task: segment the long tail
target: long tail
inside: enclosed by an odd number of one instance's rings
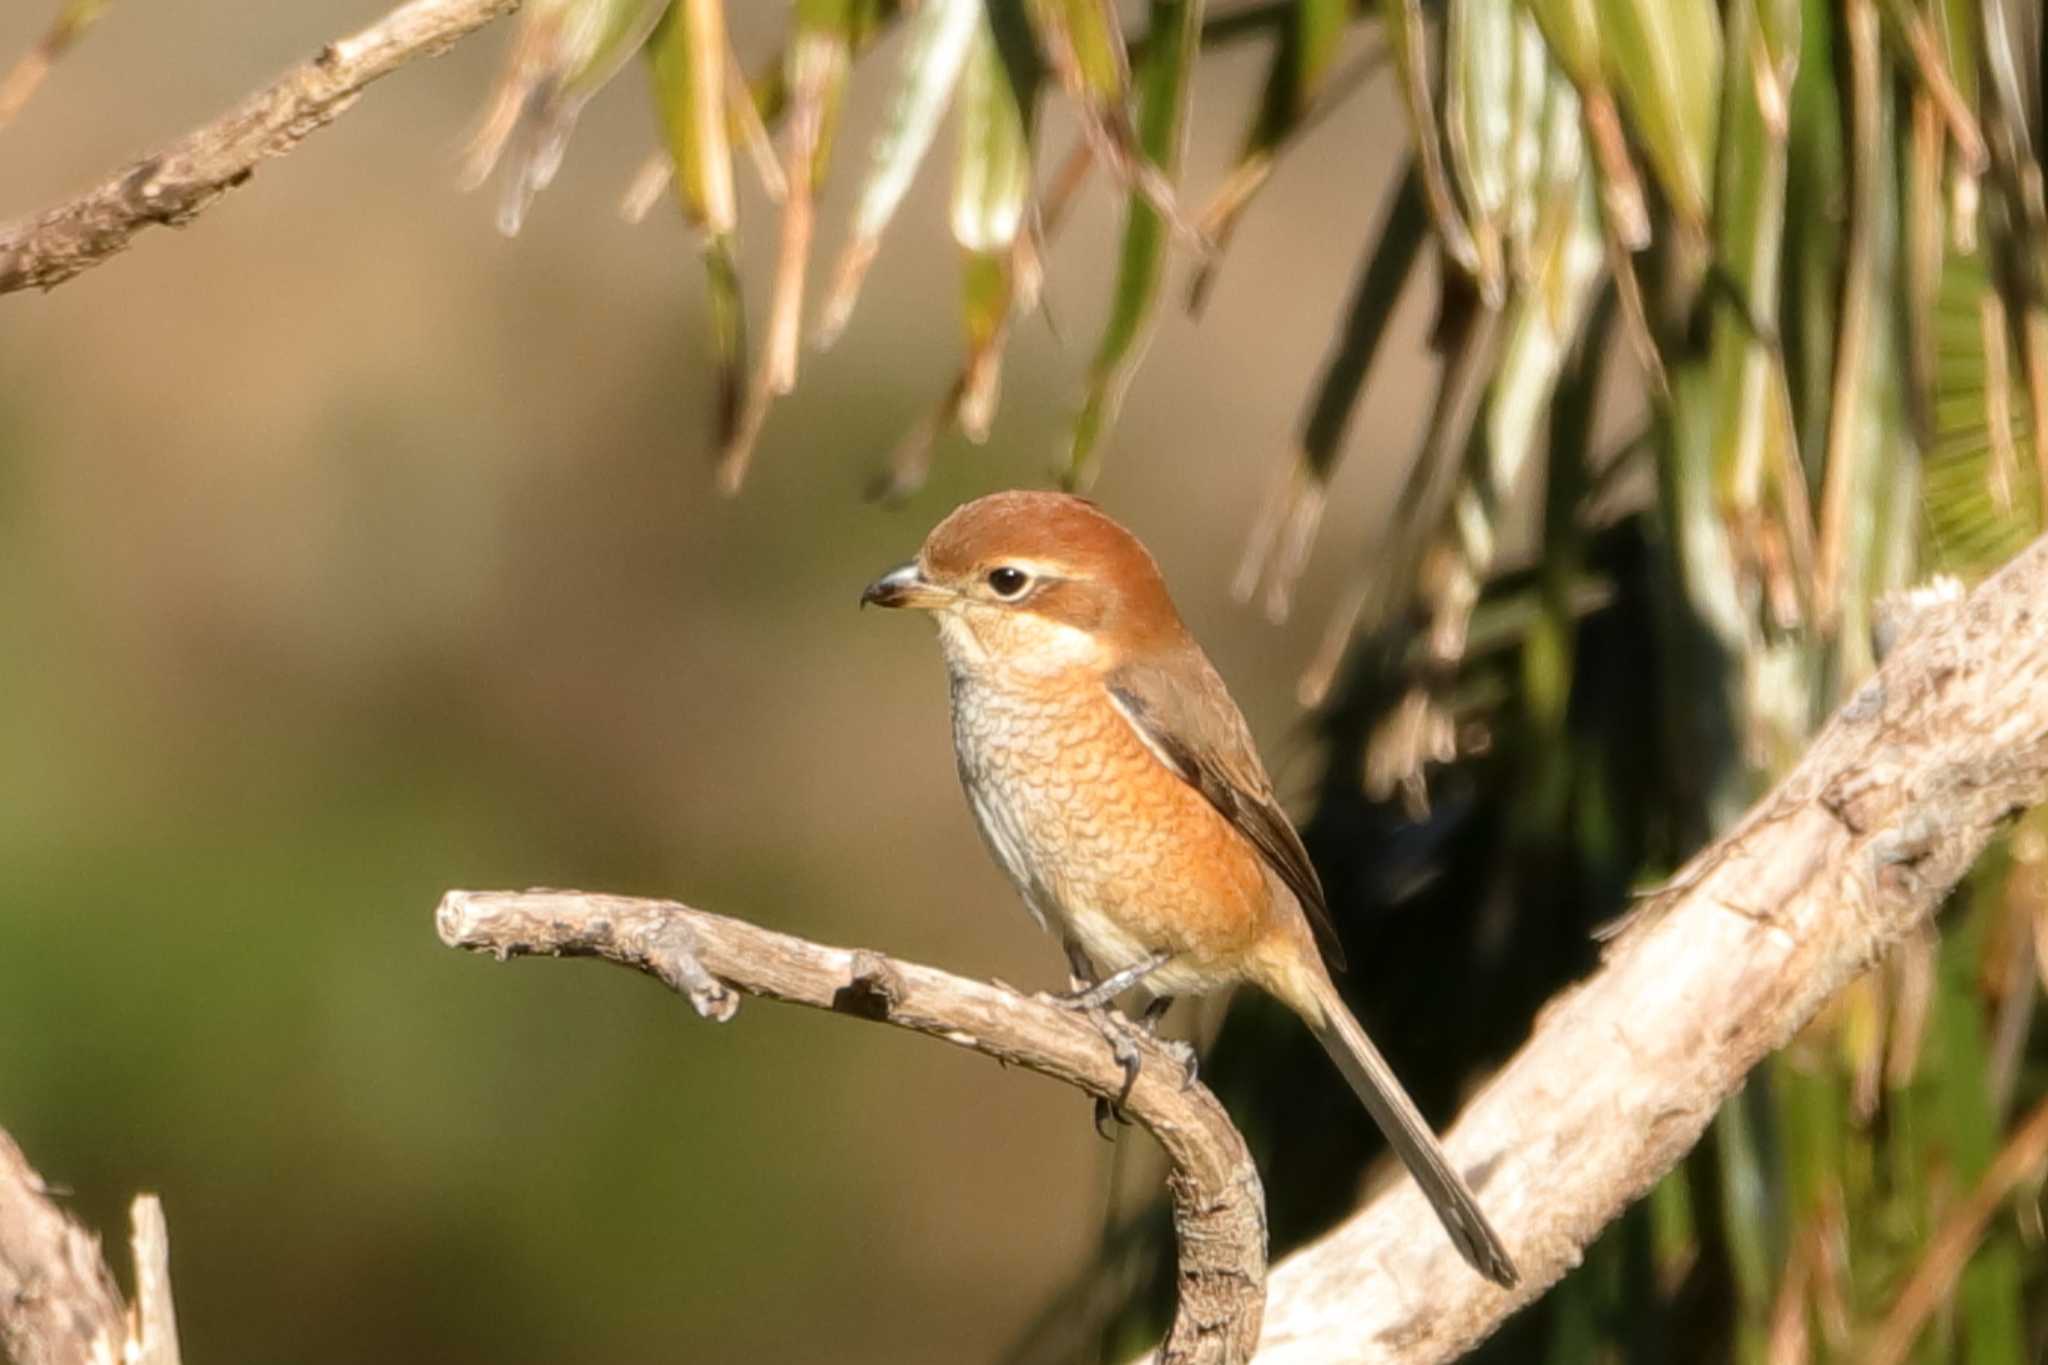
[[[1320,974],[1310,992],[1321,1018],[1304,1011],[1304,1017],[1431,1203],[1446,1232],[1463,1257],[1481,1274],[1502,1287],[1513,1288],[1519,1281],[1519,1273],[1497,1233],[1492,1228],[1462,1177],[1454,1170],[1430,1128],[1375,1045],[1345,1007],[1328,978]]]

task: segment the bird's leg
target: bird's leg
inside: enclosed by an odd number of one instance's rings
[[[1141,1069],[1141,1060],[1127,1023],[1107,1002],[1170,959],[1170,954],[1163,954],[1097,982],[1094,966],[1079,943],[1070,937],[1062,940],[1069,961],[1071,991],[1067,996],[1049,995],[1041,997],[1054,1005],[1088,1014],[1112,1051],[1113,1057],[1125,1075],[1116,1101],[1098,1098],[1093,1109],[1096,1132],[1107,1141],[1113,1136],[1104,1128],[1108,1118],[1127,1125],[1129,1121],[1123,1110]]]
[[[1096,1098],[1096,1136],[1108,1143],[1117,1138],[1103,1126],[1114,1117],[1119,1124],[1129,1124],[1121,1105],[1139,1079],[1139,1052],[1110,1018],[1112,1012],[1099,1006],[1089,1012],[1116,1061],[1124,1070],[1124,1086],[1115,1105],[1104,1099]],[[1067,951],[1067,995],[1042,995],[1041,999],[1066,1008],[1075,997],[1090,995],[1096,986],[1096,964],[1087,959],[1087,952],[1076,939],[1064,936],[1058,944]]]
[[[1070,992],[1077,994],[1089,989],[1097,979],[1094,966],[1077,940],[1071,937],[1062,938],[1062,945],[1069,962],[1069,974]]]
[[[1107,978],[1065,997],[1053,997],[1053,1003],[1061,1007],[1091,1013],[1105,1006],[1118,995],[1140,982],[1145,977],[1167,964],[1173,957],[1172,952],[1161,952]]]
[[[1149,1001],[1139,1021],[1147,1034],[1155,1039],[1163,1049],[1172,1054],[1180,1061],[1184,1069],[1183,1090],[1194,1085],[1198,1077],[1199,1056],[1192,1042],[1179,1039],[1159,1039],[1157,1033],[1158,1024],[1174,1003],[1173,997],[1161,996]]]

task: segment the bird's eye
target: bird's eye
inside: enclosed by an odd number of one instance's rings
[[[985,579],[989,586],[999,597],[1014,598],[1021,594],[1030,583],[1030,576],[1023,570],[1010,566],[1002,566],[989,571]]]

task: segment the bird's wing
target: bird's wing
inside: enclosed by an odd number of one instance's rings
[[[1306,914],[1333,968],[1342,970],[1345,960],[1320,882],[1298,834],[1277,801],[1246,724],[1208,660],[1196,648],[1169,661],[1127,663],[1106,679],[1113,702],[1151,753],[1174,774],[1197,789],[1221,815],[1249,841],[1293,893]]]

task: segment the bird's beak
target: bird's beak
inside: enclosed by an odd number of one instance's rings
[[[859,597],[861,606],[873,604],[886,608],[932,609],[950,601],[950,595],[924,578],[916,562],[912,561],[892,569],[867,586]]]

